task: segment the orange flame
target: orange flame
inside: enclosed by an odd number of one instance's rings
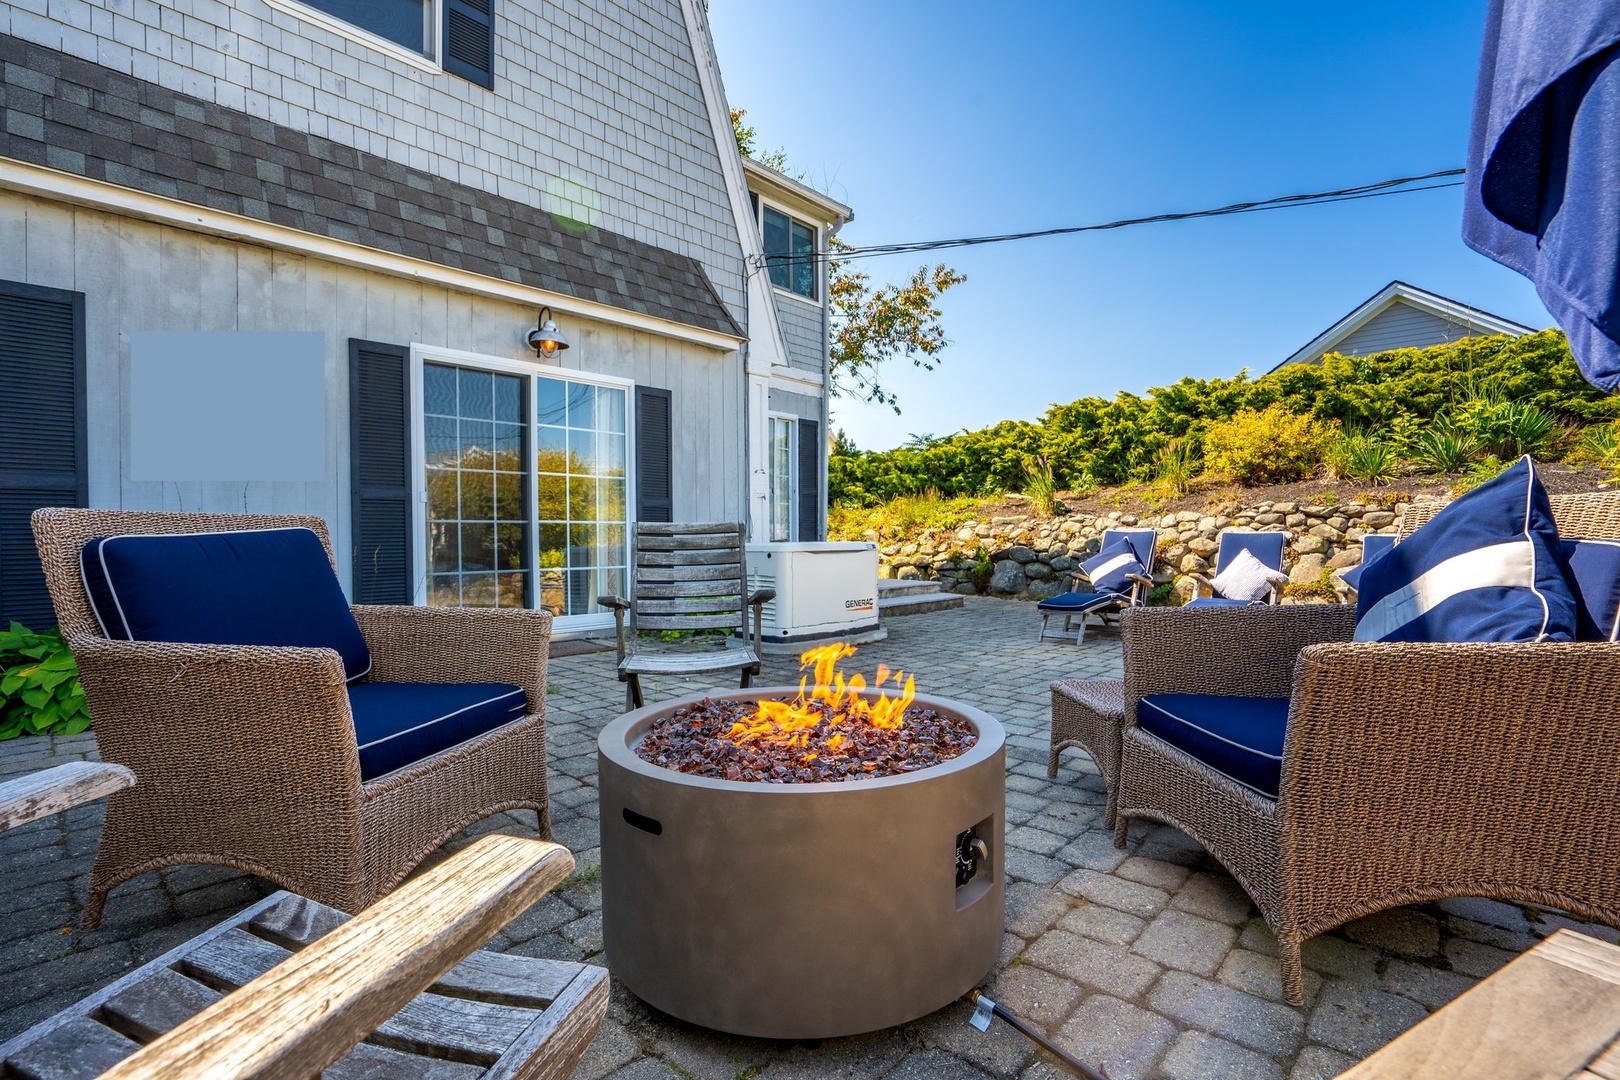
[[[847,676],[838,668],[839,661],[855,654],[857,649],[845,642],[808,650],[800,656],[801,670],[811,669],[801,681],[798,695],[791,701],[760,700],[752,717],[736,722],[725,736],[737,743],[761,740],[792,748],[808,749],[812,733],[823,725],[833,727],[863,723],[889,730],[901,728],[905,712],[915,698],[915,677],[878,665],[874,689],[891,680],[899,693],[864,697],[868,684],[860,672]],[[825,740],[822,751],[838,754],[850,739],[837,732]],[[812,752],[804,758],[805,764],[821,755]]]

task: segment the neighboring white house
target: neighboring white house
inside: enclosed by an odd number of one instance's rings
[[[762,244],[700,0],[107,0],[0,0],[4,109],[0,132],[0,619],[52,622],[26,520],[37,505],[317,514],[330,525],[343,583],[357,602],[545,606],[566,634],[609,623],[594,597],[625,588],[627,526],[638,520],[752,520],[755,536],[768,535],[770,412],[825,420],[825,342],[817,362],[796,338],[804,312],[778,317],[779,298],[752,261]],[[525,340],[546,307],[571,347],[541,356]],[[792,209],[823,233],[849,214],[817,197]],[[820,534],[820,515],[791,497],[793,538]]]
[[[811,256],[826,249],[830,238],[854,216],[850,208],[787,176],[746,157],[743,161],[753,227],[762,247],[751,263],[751,272],[768,296],[764,304],[750,296],[750,392],[764,395],[764,407],[752,410],[763,420],[761,433],[750,440],[764,451],[754,462],[751,505],[754,542],[818,540],[825,532],[830,302],[826,261]]]
[[[1271,370],[1298,363],[1319,364],[1327,352],[1359,357],[1395,348],[1419,348],[1456,341],[1471,336],[1506,334],[1517,336],[1532,333],[1534,329],[1400,281],[1393,281]]]

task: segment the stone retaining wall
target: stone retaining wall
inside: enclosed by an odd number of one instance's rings
[[[1292,585],[1329,585],[1332,570],[1354,566],[1361,561],[1361,538],[1369,533],[1395,533],[1406,503],[1383,506],[1356,502],[1329,506],[1276,502],[1246,507],[1230,504],[1213,513],[1182,512],[1140,515],[1118,512],[1095,516],[1081,514],[1044,518],[1032,514],[970,521],[957,529],[922,529],[900,539],[868,531],[865,538],[879,542],[879,577],[936,580],[944,591],[1039,600],[1065,590],[1072,567],[1099,550],[1099,539],[1105,528],[1153,526],[1159,531],[1154,579],[1173,584],[1181,597],[1192,595],[1191,573],[1212,574],[1220,533],[1230,529],[1286,532],[1285,563]],[[1331,599],[1331,590],[1317,588],[1317,598]]]

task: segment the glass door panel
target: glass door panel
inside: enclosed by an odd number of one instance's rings
[[[523,379],[516,376],[429,362],[423,364],[423,384],[429,605],[438,606],[522,607],[528,602],[529,576],[524,439],[526,428]]]
[[[626,424],[627,395],[624,388],[536,375],[536,483],[539,518],[539,605],[560,617],[599,613],[595,597],[608,592],[623,594],[627,589],[625,533],[627,518],[625,487],[628,454]]]

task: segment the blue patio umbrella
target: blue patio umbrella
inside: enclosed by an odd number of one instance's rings
[[[1586,380],[1605,390],[1620,388],[1620,0],[1489,0],[1467,167],[1463,238],[1473,249],[1531,278],[1548,309],[1564,329]]]

